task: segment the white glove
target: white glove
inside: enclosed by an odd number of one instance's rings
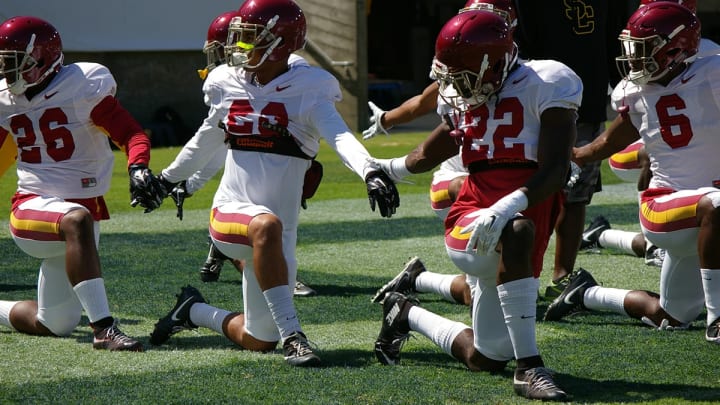
[[[566,185],[567,188],[573,188],[579,179],[583,169],[574,162],[572,160],[570,163],[570,174],[567,182]]]
[[[527,208],[528,203],[527,196],[521,190],[516,190],[499,200],[489,208],[480,209],[468,215],[468,218],[476,217],[473,222],[461,229],[460,234],[471,234],[466,247],[466,252],[481,255],[488,255],[495,250],[500,238],[503,229],[510,219],[521,214],[518,213]]]
[[[464,234],[471,233],[470,237],[466,246],[466,252],[481,255],[488,255],[495,250],[500,238],[503,229],[509,220],[510,216],[505,216],[489,208],[484,208],[471,213],[468,217],[476,216],[475,220],[460,231],[460,234]]]
[[[372,117],[370,119],[371,126],[367,129],[362,132],[363,136],[363,140],[369,139],[375,136],[380,132],[383,132],[384,134],[389,136],[389,134],[385,128],[382,125],[381,121],[382,117],[385,113],[385,111],[381,109],[372,102],[368,100],[368,104],[373,113]]]
[[[401,156],[403,157],[388,159],[379,159],[371,157],[366,158],[366,162],[371,170],[380,170],[384,172],[395,182],[403,182],[408,183],[407,181],[403,181],[404,177],[412,174],[407,168],[405,164],[406,156]]]

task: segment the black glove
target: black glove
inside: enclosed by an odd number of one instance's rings
[[[372,211],[375,211],[376,202],[380,212],[381,216],[389,218],[395,213],[400,204],[400,200],[398,191],[394,183],[385,172],[379,170],[370,172],[365,179],[370,206]]]
[[[148,213],[158,208],[167,194],[163,194],[163,191],[157,177],[153,175],[150,169],[143,164],[133,164],[129,167],[130,187],[131,200],[130,205],[133,207],[139,205],[145,209],[144,212]]]
[[[183,206],[185,198],[189,198],[193,195],[187,192],[186,187],[186,181],[181,181],[174,186],[169,193],[169,195],[173,200],[177,208],[177,216],[181,221],[183,218]],[[161,182],[165,181],[166,183],[173,184],[166,181],[161,174]]]

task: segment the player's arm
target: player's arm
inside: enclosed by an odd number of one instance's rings
[[[120,103],[114,96],[108,95],[97,104],[93,109],[90,116],[94,124],[104,130],[110,138],[128,157],[128,167],[135,165],[141,165],[148,166],[150,159],[150,148],[151,144],[148,137],[144,132],[142,127]]]
[[[405,165],[411,173],[423,173],[431,170],[444,161],[458,154],[459,152],[459,146],[449,134],[452,129],[443,121],[432,131],[430,135],[411,152],[405,158]]]
[[[399,106],[386,112],[371,102],[367,102],[373,114],[370,119],[371,126],[363,131],[363,139],[366,140],[371,138],[382,132],[386,134],[388,129],[395,125],[409,122],[421,116],[429,113],[435,110],[437,106],[438,86],[437,82],[433,82],[425,88],[421,94],[412,97],[404,102]]]
[[[169,191],[164,189],[158,179],[152,173],[148,166],[150,159],[150,141],[140,125],[113,95],[107,95],[91,111],[90,118],[95,125],[103,129],[110,138],[128,157],[128,169],[131,200],[130,204],[134,207],[138,205],[144,208],[145,214],[159,207]]]
[[[444,161],[458,154],[459,152],[459,147],[453,138],[449,135],[451,130],[448,124],[442,121],[431,133],[426,139],[407,155],[395,158],[385,159],[370,158],[369,162],[372,166],[382,170],[389,175],[392,180],[399,181],[411,174],[423,173],[431,170]]]
[[[552,194],[562,189],[565,185],[570,164],[571,152],[576,139],[577,133],[575,121],[578,113],[573,109],[555,107],[546,109],[541,115],[540,120],[541,124],[538,145],[538,170],[528,181],[522,191],[526,194],[528,206],[543,201]]]
[[[639,139],[640,135],[637,129],[633,124],[626,111],[620,111],[608,128],[591,143],[581,147],[573,149],[573,160],[581,167],[586,163],[605,159],[622,150],[633,142]]]
[[[432,112],[437,108],[438,86],[437,82],[433,82],[425,88],[421,94],[412,97],[404,102],[399,106],[384,113],[381,118],[381,123],[386,129],[392,126],[409,122],[417,118]]]

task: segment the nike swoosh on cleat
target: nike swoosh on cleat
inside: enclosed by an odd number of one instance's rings
[[[572,297],[576,292],[582,288],[583,288],[586,283],[584,283],[570,291],[564,298],[563,301],[566,304],[570,305],[574,305],[574,303],[570,302],[568,299]]]
[[[189,302],[194,299],[191,297],[187,299],[171,314],[171,320],[175,322],[180,321],[179,317],[178,319],[177,316],[177,315],[182,308]]]
[[[597,230],[602,228],[604,226],[598,226],[583,233],[586,234],[591,234],[597,231]],[[584,239],[587,243],[589,241],[584,237],[583,236],[583,241]]]
[[[534,318],[534,316],[531,316],[521,315],[521,317],[519,318],[523,319],[527,319]]]

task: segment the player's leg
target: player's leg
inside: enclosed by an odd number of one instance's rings
[[[717,248],[720,244],[720,199],[720,192],[707,193],[699,202],[697,214],[700,220],[700,227],[698,237],[698,246],[701,277],[707,314],[706,340],[715,343],[720,343],[720,253]]]
[[[567,278],[573,271],[585,226],[586,206],[590,204],[593,194],[601,190],[600,169],[600,162],[593,162],[583,166],[582,171],[578,180],[573,187],[567,190],[566,198],[555,227],[555,233],[556,241],[553,272],[550,286],[546,290],[545,297],[552,298],[567,282]],[[602,124],[578,123],[577,128],[577,137],[576,146],[582,146],[591,142],[602,132]]]
[[[223,334],[235,343],[249,350],[267,351],[274,349],[278,341],[282,341],[286,360],[289,364],[297,366],[313,366],[320,363],[320,359],[313,352],[301,328],[294,305],[291,285],[295,284],[297,265],[294,254],[296,236],[294,232],[284,232],[279,218],[261,207],[235,203],[214,209],[210,226],[213,242],[220,252],[233,259],[246,260],[243,275],[243,294],[244,314],[237,314],[207,305],[199,294],[188,294],[189,305],[183,307],[180,295],[175,308],[157,323],[150,342],[162,343],[172,334],[175,327],[179,330],[200,326],[204,326]],[[186,318],[173,322],[172,313],[186,314]]]
[[[30,255],[36,257],[50,257],[43,262],[38,289],[39,302],[37,308],[38,320],[55,334],[68,335],[79,320],[79,304],[85,311],[91,323],[94,334],[93,347],[100,349],[142,351],[142,343],[128,337],[118,329],[115,321],[110,312],[101,272],[97,246],[99,239],[99,225],[86,208],[78,204],[68,202],[55,198],[42,198],[36,197],[19,204],[13,211],[13,217],[19,220],[26,219],[48,224],[44,226],[38,225],[35,230],[14,230],[13,237],[17,244]],[[69,286],[76,298],[63,290]],[[43,218],[33,218],[38,212],[44,212]],[[26,309],[21,313],[28,315],[32,313],[32,308]]]
[[[607,229],[600,234],[598,238],[598,243],[599,247],[616,249],[626,254],[644,258],[646,250],[646,241],[641,232],[634,232],[615,229]]]
[[[68,281],[65,273],[64,260],[63,256],[44,259],[41,264],[37,285],[38,301],[20,301],[11,306],[9,316],[10,326],[20,332],[36,335],[55,336],[69,336],[80,321],[82,308]]]

